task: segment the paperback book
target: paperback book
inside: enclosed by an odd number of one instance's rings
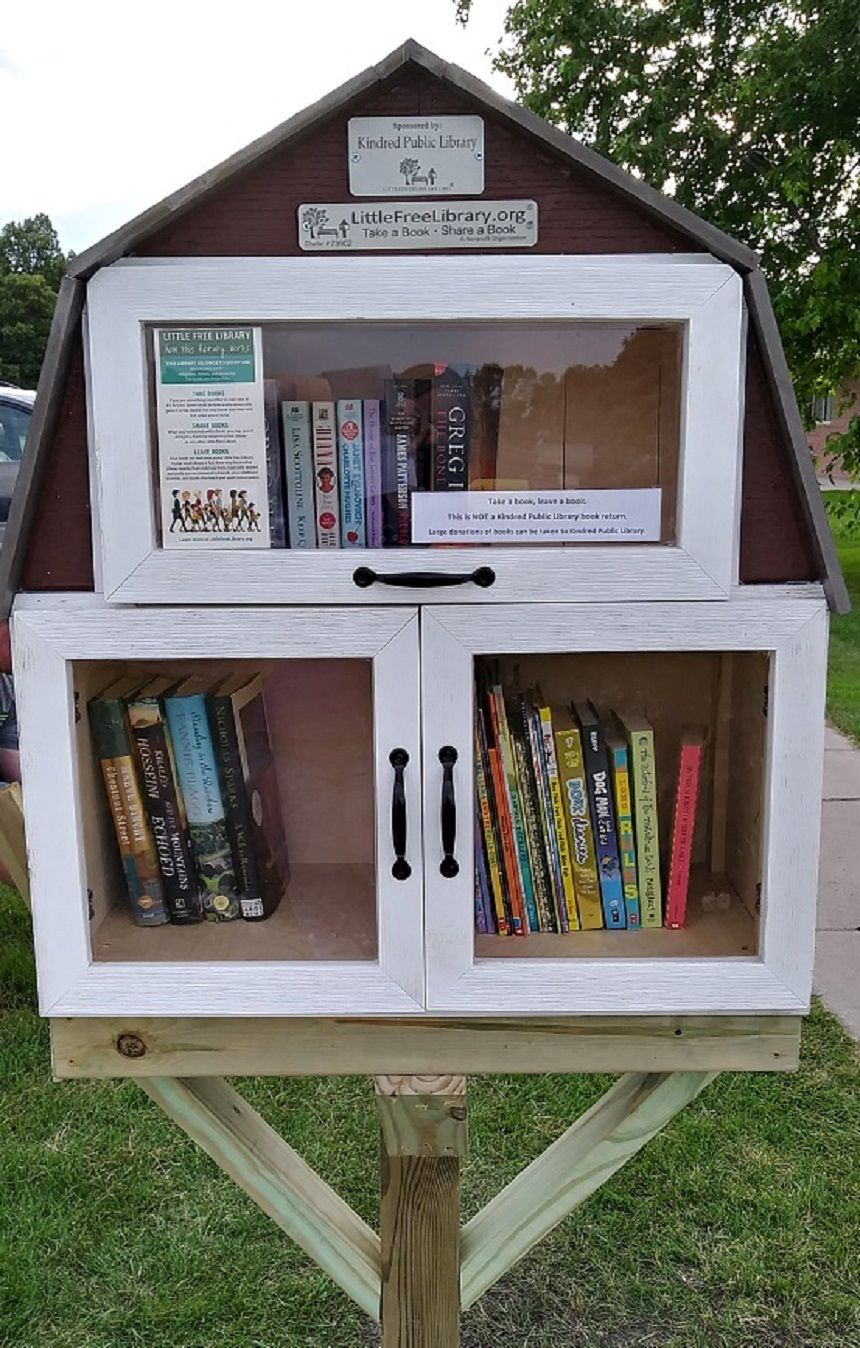
[[[316,513],[316,541],[319,548],[338,548],[340,544],[338,469],[338,460],[335,430],[335,404],[331,402],[315,402],[312,406],[312,426]]]
[[[605,926],[609,929],[626,927],[626,920],[617,833],[608,758],[602,727],[593,705],[589,702],[580,702],[573,706],[580,727],[587,780],[590,809],[595,839],[597,864]]]

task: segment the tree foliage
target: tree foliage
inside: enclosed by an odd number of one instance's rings
[[[513,79],[519,100],[529,107],[761,253],[802,410],[810,407],[815,394],[833,392],[860,369],[860,9],[854,0],[554,0],[512,0],[495,66]],[[845,437],[829,442],[860,475],[860,414]],[[466,23],[472,0],[454,0],[461,20]]]
[[[56,294],[44,277],[38,274],[30,275],[12,273],[0,276],[0,380],[27,388],[35,388],[37,382],[54,309]]]
[[[0,231],[0,380],[26,387],[35,387],[41,366],[59,284],[66,270],[67,260],[61,249],[57,233],[49,217],[41,213],[20,222],[10,221]]]

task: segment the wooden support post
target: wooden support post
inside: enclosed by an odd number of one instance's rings
[[[464,1077],[376,1077],[377,1102],[381,1124],[381,1298],[382,1348],[458,1348],[460,1315],[459,1290],[459,1162],[466,1149],[466,1082]]]
[[[25,904],[30,907],[29,881],[21,785],[14,781],[0,789],[0,859],[5,865],[13,884],[20,894]]]

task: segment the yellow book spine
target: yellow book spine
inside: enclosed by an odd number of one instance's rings
[[[583,930],[603,929],[604,924],[596,862],[595,847],[589,809],[583,757],[579,730],[571,729],[556,732],[556,739],[567,836],[570,852],[578,907]]]
[[[539,707],[539,716],[543,733],[551,804],[556,837],[563,892],[570,931],[580,930],[582,926],[578,909],[572,864],[572,858],[566,825],[564,806],[553,735],[551,711],[549,707]]]
[[[505,911],[498,854],[491,815],[480,741],[476,731],[475,742],[475,760],[476,780],[481,820],[483,830],[488,871],[498,934],[504,935],[508,933],[508,925]]]

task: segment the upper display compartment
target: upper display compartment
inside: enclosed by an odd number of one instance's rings
[[[387,602],[426,597],[477,600],[723,598],[736,578],[737,498],[743,321],[740,282],[733,270],[706,258],[469,258],[235,259],[116,264],[93,277],[89,290],[90,385],[105,595],[119,602]]]

